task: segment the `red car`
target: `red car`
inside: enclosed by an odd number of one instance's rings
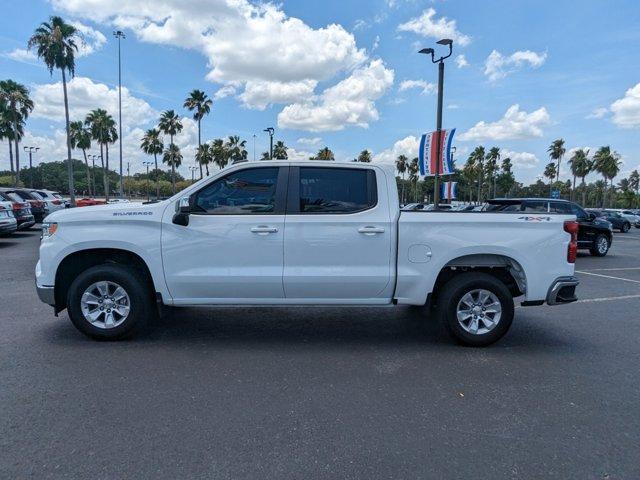
[[[106,201],[102,200],[92,199],[94,198],[84,198],[76,200],[76,206],[79,207],[91,206],[98,205],[102,205],[106,204]]]

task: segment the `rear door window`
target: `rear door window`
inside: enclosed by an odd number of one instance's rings
[[[548,201],[527,201],[523,203],[523,211],[527,213],[548,213]]]
[[[327,168],[319,167],[299,167],[299,212],[311,214],[334,213],[342,214],[353,213],[373,208],[377,203],[377,190],[375,172],[371,169]]]

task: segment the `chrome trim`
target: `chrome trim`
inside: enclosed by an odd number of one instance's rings
[[[558,295],[560,290],[564,287],[571,286],[575,287],[579,284],[579,280],[573,276],[568,277],[560,277],[555,280],[549,289],[546,299],[547,305],[557,305],[565,303],[570,303],[577,300],[575,297],[569,300],[561,299],[563,300],[558,299]]]
[[[55,292],[53,286],[40,286],[36,285],[37,294],[39,298],[43,303],[54,306],[55,304]]]

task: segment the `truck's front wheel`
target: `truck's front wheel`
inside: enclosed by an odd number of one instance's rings
[[[142,327],[153,313],[153,306],[144,276],[132,267],[116,264],[105,264],[92,267],[81,273],[72,283],[68,292],[67,307],[70,319],[76,328],[92,338],[106,340],[117,340],[129,336]]]
[[[505,335],[511,325],[514,314],[514,304],[512,295],[505,284],[491,275],[478,272],[470,272],[457,275],[445,284],[437,302],[439,310],[447,328],[453,337],[460,343],[471,346],[486,346],[495,342]]]

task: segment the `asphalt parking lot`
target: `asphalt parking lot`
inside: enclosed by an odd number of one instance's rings
[[[499,344],[487,349],[462,348],[452,343],[437,324],[424,319],[420,310],[409,308],[287,308],[182,310],[159,321],[146,336],[118,343],[94,342],[77,333],[64,312],[59,318],[36,298],[33,276],[40,234],[35,230],[0,240],[0,479],[86,478],[103,479],[143,478],[246,479],[501,478],[640,479],[640,229],[626,234],[616,234],[612,249],[605,259],[581,255],[577,263],[580,302],[565,306],[519,308],[511,331]]]

